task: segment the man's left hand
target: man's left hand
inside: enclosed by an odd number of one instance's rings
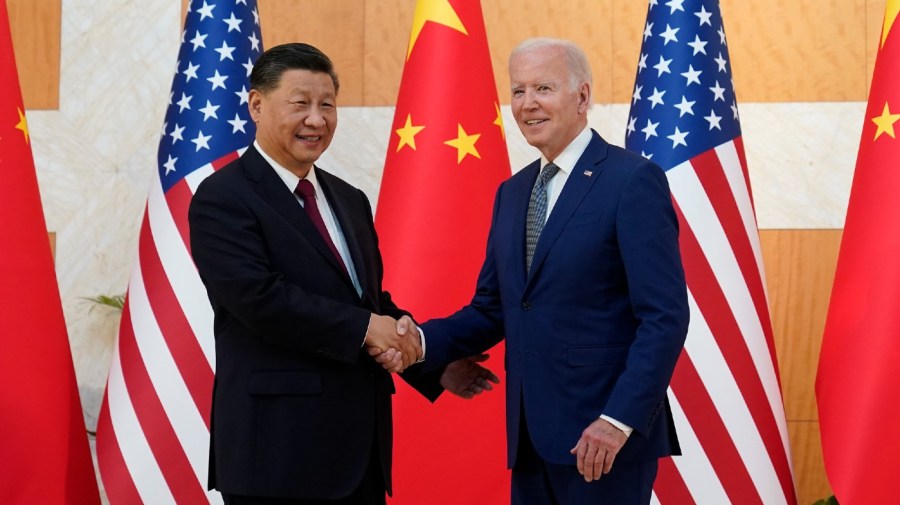
[[[588,426],[583,432],[576,446],[569,451],[576,456],[576,465],[579,473],[584,476],[586,482],[600,479],[601,475],[609,473],[612,467],[615,457],[627,440],[628,436],[621,430],[603,419],[598,419]]]
[[[478,364],[488,359],[488,355],[482,354],[461,359],[449,364],[440,378],[440,384],[448,391],[464,399],[470,399],[486,390],[493,390],[492,383],[499,384],[500,380],[492,371]]]

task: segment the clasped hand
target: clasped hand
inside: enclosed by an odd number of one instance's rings
[[[397,320],[389,316],[372,314],[365,338],[365,343],[371,356],[376,356],[384,354],[383,358],[390,358],[384,361],[378,360],[389,372],[400,372],[421,359],[423,355],[420,334],[416,325],[408,316],[404,316]]]
[[[493,384],[499,384],[500,380],[498,376],[488,369],[479,364],[488,359],[488,355],[482,354],[461,359],[447,365],[440,378],[440,383],[443,388],[455,395],[465,399],[470,399],[479,394],[493,389]],[[368,353],[389,372],[396,373],[402,372],[408,366],[407,361],[408,353],[399,348],[390,347],[384,349],[376,345],[369,345]],[[410,336],[416,343],[416,358],[412,363],[422,359],[421,336],[417,326],[408,316],[404,316],[396,322],[395,333],[399,336]],[[368,334],[366,343],[369,344]]]

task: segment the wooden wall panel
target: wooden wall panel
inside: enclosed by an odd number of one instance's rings
[[[874,68],[876,57],[880,44],[886,1],[884,0],[866,0],[866,51],[866,92],[868,93]]]
[[[795,477],[801,505],[829,495],[830,491],[823,467],[814,390],[814,385],[821,342],[840,243],[842,230],[761,230],[760,235],[767,280],[767,286],[790,440]]]
[[[550,2],[539,0],[495,1],[482,1],[488,39],[491,50],[501,103],[509,103],[510,97],[508,73],[508,57],[512,49],[524,39],[539,36],[564,38],[572,40],[584,49],[590,61],[593,75],[593,98],[596,103],[609,103],[612,99],[612,76],[611,72],[613,49],[613,12],[611,0],[568,0],[564,2]]]
[[[365,78],[363,94],[363,104],[368,106],[395,105],[409,40],[416,0],[367,0],[365,7]]]
[[[791,420],[806,421],[817,420],[815,400],[813,393],[818,358],[842,230],[762,230],[760,234],[772,317],[787,418]]]
[[[629,103],[632,97],[636,73],[647,15],[647,2],[630,0],[613,0],[613,23],[612,27],[613,57],[611,69],[595,69],[595,80],[597,73],[609,73],[612,79],[612,92],[611,103]]]
[[[807,0],[787,2],[780,0],[760,0],[752,2],[741,0],[726,0],[721,3],[739,102],[802,101],[845,101],[864,100],[867,92],[865,81],[866,43],[865,0]]]
[[[60,53],[61,17],[61,0],[6,0],[20,84],[26,109],[59,109]]]
[[[794,476],[798,495],[798,503],[802,505],[809,505],[820,499],[828,497],[833,493],[825,475],[822,453],[819,425],[817,421],[788,421],[789,438],[791,445]]]
[[[359,105],[363,103],[364,63],[365,0],[306,0],[299,2],[292,0],[258,0],[264,48],[288,42],[305,42],[313,45],[325,52],[334,62],[341,84],[338,104],[343,105]]]

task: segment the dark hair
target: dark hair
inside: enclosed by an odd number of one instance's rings
[[[282,75],[285,71],[297,69],[326,73],[331,77],[337,94],[339,87],[339,81],[332,62],[325,54],[318,49],[308,44],[302,43],[289,43],[273,47],[264,52],[258,59],[254,65],[250,77],[250,86],[264,95],[277,88]]]

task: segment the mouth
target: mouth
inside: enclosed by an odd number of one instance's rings
[[[531,126],[539,124],[544,122],[548,120],[544,119],[530,119],[532,120],[527,120],[526,119],[525,124]]]
[[[318,142],[321,138],[321,136],[307,136],[295,135],[295,138],[302,140],[306,142]]]

